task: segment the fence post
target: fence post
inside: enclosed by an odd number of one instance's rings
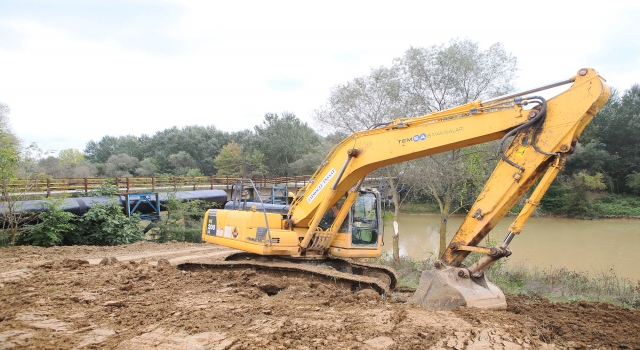
[[[130,193],[130,179],[128,176],[126,179],[126,189],[127,194]]]
[[[152,175],[151,179],[152,187],[152,192],[155,192],[155,179]]]
[[[191,177],[191,178],[193,182],[193,191],[196,191],[196,177]]]
[[[210,178],[210,190],[213,190],[214,186],[214,175],[211,175]]]
[[[51,191],[50,184],[51,186],[50,181],[50,180],[51,179],[47,178],[46,183],[46,190],[47,194],[46,196],[47,198],[50,197]]]
[[[229,177],[230,176],[226,175],[226,189],[229,190]]]
[[[173,178],[174,192],[177,192],[177,181],[175,175]]]
[[[88,180],[85,176],[84,181],[84,187],[85,195],[89,194],[88,193]]]

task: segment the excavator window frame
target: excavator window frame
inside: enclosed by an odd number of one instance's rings
[[[371,246],[376,246],[382,233],[380,202],[379,194],[373,191],[366,191],[365,193],[361,193],[355,201],[350,211],[349,220],[350,218],[349,231],[351,238],[351,245],[356,247]],[[363,205],[363,209],[362,213],[356,213],[359,204]],[[369,239],[363,239],[362,233],[370,234]],[[366,208],[367,203],[372,203],[371,208]]]

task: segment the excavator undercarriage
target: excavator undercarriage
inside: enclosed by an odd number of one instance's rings
[[[284,257],[271,257],[241,252],[228,255],[225,260],[206,263],[185,263],[178,265],[179,269],[190,271],[201,269],[244,269],[249,268],[259,271],[267,271],[273,274],[288,276],[310,276],[325,282],[342,286],[347,290],[354,291],[364,289],[372,289],[382,295],[389,295],[390,291],[394,290],[398,281],[398,277],[396,271],[384,265],[360,262],[350,259],[337,258],[333,257],[324,259],[303,260]]]

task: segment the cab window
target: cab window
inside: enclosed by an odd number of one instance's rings
[[[320,227],[324,230],[328,230],[331,227],[343,205],[346,198],[343,196],[340,200],[327,211],[323,216],[318,225]],[[347,216],[338,231],[341,232],[348,232],[349,216]]]
[[[379,232],[376,196],[370,192],[359,196],[356,200],[352,209],[352,245],[377,245]]]

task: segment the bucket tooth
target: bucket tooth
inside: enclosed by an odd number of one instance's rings
[[[409,301],[415,303],[427,308],[451,309],[461,306],[492,309],[506,309],[506,300],[502,291],[496,286],[487,280],[485,276],[479,277],[470,277],[466,278],[458,276],[459,268],[449,267],[438,270],[433,270],[423,271],[419,285],[415,293]]]

